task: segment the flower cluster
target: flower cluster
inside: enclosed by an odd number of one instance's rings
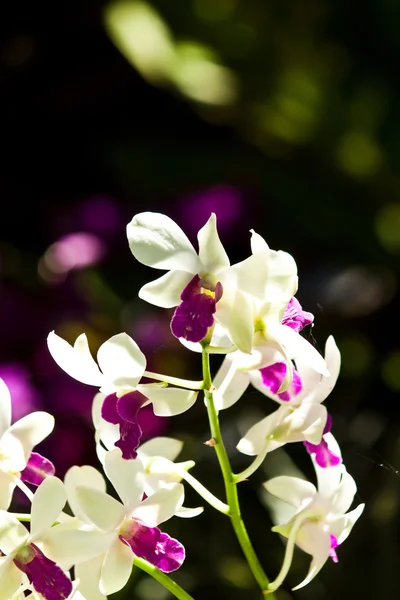
[[[179,598],[191,597],[165,575],[178,569],[186,558],[183,544],[157,527],[172,517],[195,518],[204,508],[184,506],[184,482],[193,487],[208,505],[229,516],[245,557],[263,593],[272,594],[283,582],[289,570],[295,545],[312,556],[310,570],[298,588],[310,582],[329,558],[337,562],[337,550],[364,509],[362,504],[349,512],[357,488],[343,463],[340,448],[331,433],[332,419],[324,403],[336,383],[340,368],[340,353],[332,335],[327,340],[323,357],[301,332],[315,321],[311,313],[304,311],[296,297],[298,282],[296,262],[287,252],[271,250],[261,235],[251,230],[250,257],[232,266],[219,238],[214,213],[198,233],[198,253],[178,225],[165,215],[146,212],[137,214],[127,226],[128,245],[138,262],[166,272],[140,289],[138,297],[159,307],[174,309],[170,325],[172,333],[188,350],[202,354],[203,380],[195,382],[147,371],[145,354],[127,333],[117,333],[98,348],[96,361],[83,332],[72,345],[53,331],[48,334],[48,349],[56,363],[73,378],[94,388],[92,418],[99,470],[90,465],[72,466],[61,481],[50,461],[33,450],[53,429],[54,419],[49,413],[34,413],[11,425],[11,398],[5,383],[0,380],[0,600],[29,596],[47,600],[78,599],[101,600],[125,587],[134,564],[149,573]],[[265,482],[266,491],[293,507],[290,519],[272,528],[287,540],[282,569],[274,581],[270,583],[249,541],[240,512],[236,487],[251,476],[274,449],[299,441],[315,467],[316,483],[283,475]],[[171,418],[192,408],[201,390],[212,434],[209,444],[215,448],[226,490],[226,502],[219,500],[189,472],[194,466],[194,461],[176,462],[183,444],[174,438],[158,437],[141,443],[142,432],[137,415],[144,406],[151,405],[155,415]],[[219,414],[240,400],[250,385],[266,397],[266,416],[251,426],[237,444],[237,451],[254,458],[242,473],[233,473],[219,427]],[[29,515],[9,512],[16,486],[25,493],[32,505]],[[225,355],[214,377],[210,375],[210,354]]]

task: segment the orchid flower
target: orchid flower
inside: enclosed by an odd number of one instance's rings
[[[254,326],[249,309],[251,297],[268,298],[268,302],[287,303],[297,287],[297,267],[291,255],[281,251],[275,252],[264,246],[263,252],[258,252],[232,267],[217,233],[216,216],[212,213],[206,224],[198,231],[198,253],[178,225],[171,218],[158,213],[146,212],[137,214],[127,226],[127,233],[130,249],[137,260],[143,264],[158,269],[168,270],[166,274],[142,287],[139,292],[139,297],[154,305],[166,308],[177,307],[171,322],[171,330],[175,336],[195,343],[203,340],[216,321],[221,323],[235,345],[246,353],[251,351]]]
[[[175,482],[181,482],[187,471],[195,465],[194,461],[187,461],[179,463],[174,462],[181,451],[184,443],[176,439],[162,436],[153,438],[143,443],[136,449],[138,457],[144,465],[144,493],[149,496],[167,484]],[[101,393],[97,393],[94,399],[92,407],[92,417],[95,430],[96,452],[101,464],[104,465],[105,457],[108,451],[112,450],[119,436],[118,426],[107,422],[101,415],[101,407],[104,397]],[[203,511],[203,507],[189,508],[183,506],[178,509],[176,516],[185,517],[195,517]]]
[[[82,383],[98,387],[105,396],[102,406],[102,416],[108,422],[119,426],[120,438],[114,444],[121,449],[124,459],[135,458],[142,431],[137,421],[138,410],[152,402],[154,413],[158,416],[170,416],[179,414],[189,409],[194,403],[197,397],[197,392],[189,390],[169,387],[162,383],[150,384],[141,384],[140,381],[145,372],[146,358],[134,340],[125,333],[115,335],[101,345],[97,353],[98,365],[91,354],[86,335],[81,333],[73,346],[53,332],[48,335],[48,348],[56,363],[68,374]]]
[[[285,363],[277,362],[270,367],[257,371],[250,372],[251,383],[260,391],[280,404],[278,409],[251,427],[239,442],[236,448],[241,452],[248,455],[257,455],[262,459],[270,452],[287,443],[302,441],[309,445],[308,450],[314,453],[322,466],[334,465],[340,463],[340,458],[330,451],[326,443],[322,438],[331,428],[331,419],[326,408],[322,403],[331,392],[337,380],[340,368],[340,353],[333,337],[331,335],[326,342],[325,355],[329,376],[321,376],[306,363],[298,359],[296,363],[297,369],[290,389],[282,393],[278,392],[284,373]]]
[[[8,600],[19,590],[20,586],[29,583],[37,593],[47,600],[61,600],[69,597],[73,589],[70,577],[40,548],[44,537],[49,532],[59,516],[66,502],[66,493],[62,482],[55,477],[50,476],[45,479],[37,489],[32,501],[30,532],[13,516],[5,511],[0,511],[0,549],[3,554],[0,559],[0,600]]]
[[[285,524],[274,526],[272,530],[288,538],[283,564],[280,572],[276,579],[269,586],[269,591],[275,591],[282,583],[290,568],[295,544],[312,556],[311,564],[307,575],[303,581],[293,589],[298,589],[308,584],[318,573],[330,556],[337,563],[336,548],[342,544],[350,533],[353,526],[364,510],[364,504],[359,504],[354,510],[347,512],[352,504],[357,488],[354,480],[346,470],[343,464],[327,468],[320,468],[314,460],[317,477],[317,488],[311,483],[300,478],[285,476],[278,476],[264,483],[264,487],[274,496],[289,504],[293,507],[292,517]],[[336,446],[335,453],[341,453],[334,439],[329,441],[332,446]]]
[[[33,448],[48,436],[54,428],[54,417],[47,412],[37,411],[23,417],[11,425],[12,413],[12,406],[10,392],[4,381],[0,378],[0,509],[6,510],[10,505],[17,478],[33,483],[37,485],[41,482],[46,474],[52,474],[52,463],[37,453],[32,453]],[[41,475],[39,474],[40,464],[46,464]],[[32,473],[36,468],[36,478]],[[21,475],[25,471],[24,476]]]
[[[133,555],[143,558],[164,572],[170,572],[179,568],[185,557],[184,547],[176,540],[159,530],[156,526],[172,517],[182,505],[184,496],[183,486],[179,483],[166,484],[152,495],[143,500],[144,488],[144,468],[140,459],[133,461],[124,461],[118,448],[105,454],[104,466],[106,474],[121,499],[121,502],[106,493],[106,483],[100,472],[90,466],[73,467],[66,473],[65,480],[69,504],[76,517],[103,534],[108,544],[106,550],[100,547],[97,557],[75,566],[75,575],[80,581],[79,588],[84,596],[95,599],[118,591],[124,587],[131,573]]]

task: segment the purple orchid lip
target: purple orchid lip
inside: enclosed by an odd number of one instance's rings
[[[129,546],[137,557],[142,558],[158,568],[165,573],[169,573],[178,569],[182,564],[185,558],[185,548],[181,543],[156,527],[148,527],[132,518],[130,522],[125,528],[125,531],[119,535],[120,540]]]
[[[123,458],[127,460],[137,458],[136,448],[139,446],[142,434],[142,429],[137,421],[137,417],[140,409],[148,400],[148,398],[136,390],[127,393],[118,398],[116,393],[106,396],[102,404],[101,415],[107,422],[119,425],[120,434],[120,438],[114,445],[121,449]]]
[[[318,465],[322,468],[334,467],[342,463],[342,458],[339,456],[334,454],[329,448],[326,440],[322,437],[320,444],[313,444],[309,442],[303,441],[307,451],[310,455],[315,455],[315,460]],[[332,418],[330,414],[328,414],[326,423],[323,432],[323,436],[331,431],[332,425]]]
[[[48,475],[53,476],[55,473],[55,465],[49,460],[38,453],[32,452],[28,460],[28,462],[25,468],[21,473],[21,480],[32,485],[39,486]]]
[[[13,561],[17,568],[26,574],[35,591],[42,595],[45,600],[63,600],[69,597],[72,592],[73,587],[70,579],[56,563],[47,558],[35,544],[30,545],[22,548]]]
[[[293,377],[289,388],[283,392],[278,394],[277,393],[286,375],[287,365],[283,362],[278,362],[263,368],[260,371],[263,385],[269,389],[272,393],[277,394],[281,401],[290,401],[300,393],[303,387],[301,378],[297,371],[293,368]]]
[[[295,297],[292,297],[287,306],[283,315],[282,324],[288,326],[297,332],[299,332],[305,327],[310,324],[314,321],[314,315],[311,313],[303,310],[301,305]]]
[[[202,281],[196,274],[185,288],[181,294],[182,303],[177,307],[171,320],[171,331],[174,336],[178,338],[183,338],[191,342],[200,342],[205,338],[209,329],[214,323],[214,314],[216,311],[216,304],[222,296],[223,292],[222,284],[218,282],[212,291],[212,295],[203,292]]]

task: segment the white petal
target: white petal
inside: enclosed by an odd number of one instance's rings
[[[89,521],[101,530],[105,532],[110,532],[120,526],[125,517],[125,508],[122,504],[112,497],[98,490],[85,487],[76,487],[76,499],[80,506],[80,512],[84,513],[85,517],[85,521]]]
[[[163,488],[158,490],[151,496],[146,499],[132,511],[131,516],[142,521],[149,527],[154,527],[163,522],[171,518],[183,504],[184,496],[184,489],[182,484],[177,483],[168,484]]]
[[[181,508],[177,510],[176,515],[177,517],[184,518],[192,518],[197,516],[203,512],[204,511],[204,507],[189,508],[182,506]]]
[[[201,274],[209,273],[216,274],[225,268],[229,267],[230,263],[229,259],[218,235],[216,223],[216,215],[212,213],[207,222],[198,232],[199,256],[202,266]]]
[[[0,557],[0,577],[1,581],[0,592],[0,600],[10,600],[24,581],[25,578],[23,574],[8,557]]]
[[[180,414],[192,407],[197,398],[198,392],[182,389],[169,387],[165,388],[161,388],[151,387],[145,384],[139,385],[137,389],[143,394],[149,398],[153,405],[154,415],[167,417]]]
[[[333,510],[339,514],[345,514],[350,507],[352,503],[357,490],[356,484],[352,476],[344,469],[340,485],[335,493],[332,498]]]
[[[165,308],[171,308],[181,304],[181,294],[193,277],[193,274],[185,271],[174,270],[168,272],[164,275],[146,284],[140,289],[138,294],[141,299],[153,305]]]
[[[79,579],[79,589],[87,600],[107,600],[106,596],[100,592],[99,584],[104,557],[105,556],[101,555],[93,559],[75,565],[74,571],[76,579]]]
[[[250,353],[253,345],[254,325],[254,299],[240,290],[231,290],[227,289],[217,304],[215,317],[218,322],[225,330],[236,347],[244,353]]]
[[[9,390],[3,379],[0,378],[0,439],[6,430],[7,430],[11,423],[11,398]]]
[[[137,260],[145,265],[160,269],[171,270],[177,269],[184,270],[194,274],[198,272],[199,261],[195,250],[187,237],[179,226],[171,219],[163,214],[151,212],[143,212],[134,216],[132,220],[127,226],[127,235],[130,249]]]
[[[8,554],[26,541],[29,535],[28,531],[15,517],[4,511],[0,511],[0,548],[3,553]]]
[[[0,510],[7,510],[11,504],[14,488],[15,490],[15,485],[13,476],[12,476],[7,473],[0,471]]]
[[[120,448],[115,449],[106,453],[104,465],[105,472],[119,496],[129,512],[140,502],[143,496],[144,482],[144,469],[140,458],[133,460],[123,460]]]
[[[333,496],[338,488],[345,468],[342,463],[334,467],[323,468],[318,465],[314,458],[313,463],[316,472],[319,494],[327,498],[329,498]],[[330,451],[337,456],[341,457],[342,455],[340,448],[335,438],[331,433],[324,434],[324,439],[327,444]]]
[[[319,352],[303,337],[298,333],[289,327],[282,325],[276,335],[280,342],[285,348],[289,356],[294,360],[299,358],[306,362],[322,375],[329,376],[329,372],[325,360]]]
[[[128,545],[117,539],[108,551],[105,556],[101,572],[100,585],[100,591],[107,595],[112,594],[123,588],[129,579],[132,570],[133,558],[133,554],[131,549]]]
[[[337,537],[338,545],[342,544],[347,538],[351,531],[355,523],[359,518],[363,512],[366,504],[360,504],[353,510],[346,514],[335,522],[331,524],[331,533]]]
[[[324,565],[328,558],[331,549],[330,542],[330,535],[328,531],[324,531],[316,526],[312,523],[305,523],[301,528],[296,538],[296,544],[304,550],[313,556],[307,576],[300,584],[293,588],[294,591],[301,588],[308,584],[318,573]]]
[[[125,333],[121,333],[112,337],[100,346],[97,356],[99,364],[107,380],[107,384],[110,383],[115,389],[134,390],[138,382],[142,376],[146,366],[146,358],[134,340]],[[102,389],[103,393],[108,393]]]
[[[80,562],[86,561],[105,553],[117,536],[114,532],[109,533],[93,530],[68,529],[61,525],[56,525],[41,539],[41,546],[44,552],[51,560],[55,561],[58,565],[68,569]]]
[[[138,455],[140,459],[145,460],[149,458],[158,456],[166,458],[173,462],[182,450],[183,446],[183,442],[180,440],[168,437],[159,436],[151,439],[141,444],[137,450]]]
[[[250,382],[250,375],[246,372],[237,370],[235,361],[233,355],[227,355],[223,362],[214,379],[213,384],[215,388],[214,397],[215,406],[217,410],[225,409],[230,407],[240,399],[248,387]]]
[[[260,252],[265,252],[269,250],[269,247],[267,243],[261,235],[256,233],[252,228],[250,231],[252,235],[250,241],[252,254],[254,254]]]
[[[103,376],[90,352],[87,338],[85,334],[81,334],[77,339],[73,347],[60,337],[53,331],[48,335],[47,342],[50,353],[57,364],[69,375],[79,381],[86,384],[100,387],[103,382]]]
[[[63,482],[55,476],[47,476],[44,480],[38,487],[34,495],[31,508],[31,536],[36,536],[50,528],[55,522],[65,506],[67,499],[67,494]]]
[[[100,491],[106,493],[106,483],[102,474],[92,466],[86,465],[81,467],[73,466],[67,471],[64,478],[64,484],[67,492],[68,502],[74,515],[85,521],[86,517],[86,513],[82,510],[78,499],[76,495],[76,488],[82,486],[92,488]]]
[[[299,478],[287,476],[278,476],[268,481],[263,484],[267,491],[291,505],[299,508],[307,501],[313,499],[317,492],[314,485],[307,481]]]
[[[23,449],[25,460],[25,465],[21,468],[24,468],[34,447],[42,441],[53,431],[55,421],[53,416],[46,412],[40,411],[36,411],[25,416],[11,426],[7,434],[15,438],[21,445]]]
[[[283,406],[258,422],[249,429],[237,445],[237,448],[241,453],[252,456],[261,454],[267,450],[271,451],[284,444],[286,439],[282,430],[282,424],[291,414],[290,408]],[[277,430],[279,431],[279,436],[273,437]]]

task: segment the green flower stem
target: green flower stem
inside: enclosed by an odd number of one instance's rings
[[[204,392],[206,400],[209,421],[212,438],[212,445],[214,446],[220,466],[224,481],[227,500],[230,510],[229,514],[236,536],[255,579],[263,592],[268,593],[269,580],[264,571],[253,548],[241,516],[237,487],[226,450],[221,435],[218,416],[214,403],[212,389],[213,389],[210,368],[209,355],[206,349],[203,347],[202,358],[204,385]],[[269,598],[274,599],[271,593]]]
[[[175,472],[192,486],[192,488],[196,490],[198,494],[212,506],[217,510],[222,513],[228,515],[230,511],[229,506],[220,500],[216,497],[195,478],[189,473],[185,469],[181,469],[175,464]]]
[[[258,468],[263,462],[268,452],[266,448],[263,452],[256,456],[252,463],[244,470],[242,472],[233,475],[233,478],[236,483],[243,481],[250,477]]]
[[[176,386],[193,390],[199,390],[203,389],[204,385],[203,381],[187,380],[160,374],[148,371],[144,371],[143,376]]]
[[[191,596],[182,588],[166,574],[161,571],[156,567],[149,563],[145,560],[135,556],[133,562],[135,566],[141,569],[158,581],[162,585],[171,592],[174,596],[180,600],[194,600],[192,596]]]

